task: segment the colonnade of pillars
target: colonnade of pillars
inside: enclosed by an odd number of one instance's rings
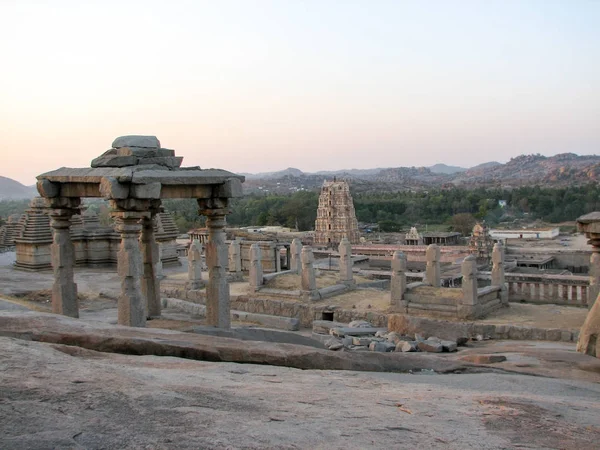
[[[157,275],[157,266],[160,262],[159,249],[154,234],[154,226],[156,215],[161,209],[160,200],[124,199],[126,200],[110,200],[112,210],[111,214],[115,221],[115,229],[121,236],[121,242],[117,257],[117,269],[121,284],[121,293],[118,299],[118,321],[120,325],[143,327],[149,317],[160,316],[161,312],[159,281]],[[53,234],[53,243],[51,247],[54,282],[52,290],[52,312],[73,317],[79,317],[79,307],[74,272],[75,256],[73,244],[70,237],[71,217],[79,213],[80,198],[55,197],[49,200],[49,212]],[[227,280],[228,258],[224,229],[227,209],[223,207],[216,208],[199,199],[200,213],[206,216],[209,238],[206,248],[206,258],[209,274],[207,289],[207,325],[227,328],[230,326],[229,285]]]

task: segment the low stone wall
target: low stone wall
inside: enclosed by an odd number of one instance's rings
[[[453,322],[422,317],[418,317],[402,314],[389,314],[388,319],[388,330],[401,334],[410,334],[419,333],[425,337],[436,336],[442,339],[468,339],[480,337],[486,339],[536,340],[571,342],[577,342],[579,335],[579,329],[547,329],[527,326],[509,325],[483,324],[475,322]]]

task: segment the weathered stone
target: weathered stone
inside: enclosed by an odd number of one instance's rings
[[[250,288],[255,291],[259,289],[263,283],[263,274],[262,263],[261,250],[258,244],[255,243],[251,245],[250,252],[250,261],[249,278]]]
[[[559,339],[563,342],[571,342],[573,339],[572,333],[571,332],[567,330],[563,330],[562,332],[561,330],[561,339]]]
[[[367,321],[361,320],[357,320],[350,322],[348,325],[349,328],[373,328],[373,325]]]
[[[122,136],[115,139],[112,144],[112,147],[116,149],[124,147],[132,147],[153,148],[157,149],[161,146],[159,141],[156,136],[132,135]]]
[[[188,283],[189,289],[198,289],[202,287],[204,283],[202,279],[202,244],[198,240],[194,240],[190,245],[188,252]]]
[[[138,160],[136,156],[120,156],[112,154],[106,154],[106,153],[92,160],[90,165],[94,168],[109,167],[119,168],[121,167],[132,166],[136,164]]]
[[[139,157],[136,164],[154,164],[159,166],[163,166],[171,169],[180,167],[184,157],[166,156],[164,157]]]
[[[407,261],[405,254],[399,251],[395,251],[392,258],[391,267],[392,271],[390,285],[390,304],[393,308],[400,309],[407,306],[404,298],[407,285],[406,279]]]
[[[441,283],[440,256],[440,249],[436,244],[432,244],[427,247],[426,252],[426,257],[427,261],[426,268],[425,279],[428,284],[434,287],[440,287]]]
[[[358,346],[369,346],[372,341],[372,339],[371,338],[361,337],[353,337],[353,345]]]
[[[420,351],[427,352],[439,353],[443,351],[443,346],[442,344],[438,342],[431,341],[425,340],[427,341],[421,341],[417,343],[417,347]]]
[[[300,240],[294,237],[290,246],[290,271],[294,273],[301,273],[301,258],[302,244]]]
[[[104,198],[111,199],[126,199],[129,195],[129,186],[118,182],[115,178],[111,177],[103,177],[100,182],[99,187],[100,193]]]
[[[439,320],[402,314],[388,314],[388,329],[401,335],[414,336],[415,333],[420,333],[427,336],[432,335],[436,335],[441,338],[447,340],[452,340],[456,341],[460,338],[469,339],[471,335],[472,324],[468,323],[459,323]]]
[[[362,327],[358,328],[342,327],[331,328],[330,333],[337,336],[347,336],[345,335],[354,336],[374,336],[377,331],[382,330],[386,330],[379,328],[366,328]]]
[[[60,193],[60,184],[50,182],[49,180],[44,179],[37,181],[36,185],[39,195],[46,198],[58,197]]]
[[[314,259],[312,248],[307,246],[303,246],[301,254],[302,267],[301,278],[301,289],[309,295],[313,295],[313,293],[317,290],[316,283],[316,277],[315,270],[313,265]]]
[[[350,285],[354,284],[352,269],[353,265],[352,256],[352,249],[350,241],[345,237],[343,237],[339,245],[338,250],[340,256],[339,267],[339,282],[345,284]]]
[[[479,355],[476,354],[472,355],[467,355],[460,358],[461,360],[469,362],[476,364],[492,364],[501,362],[506,361],[506,357],[502,355]]]
[[[389,342],[380,342],[372,341],[369,345],[369,349],[370,351],[383,352],[391,352],[395,350],[395,345]]]
[[[122,147],[117,149],[116,150],[116,155],[123,156],[134,156],[142,158],[159,157],[171,157],[175,156],[175,151],[171,149],[157,148],[133,147]]]
[[[561,339],[562,334],[562,330],[560,329],[548,329],[546,332],[546,340],[551,341],[560,341]]]
[[[313,332],[325,334],[330,334],[331,329],[334,328],[344,327],[345,325],[344,323],[324,320],[314,320],[312,323],[312,328]]]
[[[457,351],[457,342],[453,341],[441,341],[441,343],[443,347],[443,351],[448,352],[453,352]]]
[[[144,184],[132,184],[131,186],[129,195],[134,198],[143,199],[159,199],[161,194],[161,183],[155,182],[156,183]]]
[[[217,197],[234,198],[241,197],[243,194],[241,182],[238,178],[230,178],[220,185],[216,186],[213,190],[213,196]]]
[[[399,341],[396,346],[395,351],[398,352],[416,352],[417,350],[417,343],[413,341]]]

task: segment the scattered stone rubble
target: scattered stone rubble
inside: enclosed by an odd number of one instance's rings
[[[340,351],[364,351],[387,352],[429,352],[436,353],[457,351],[458,344],[463,345],[467,340],[444,340],[433,336],[425,337],[417,333],[413,335],[405,335],[394,332],[390,332],[385,328],[377,328],[367,321],[359,320],[346,324],[329,321],[318,320],[313,322],[313,338],[321,341],[329,350]]]

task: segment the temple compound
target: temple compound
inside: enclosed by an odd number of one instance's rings
[[[315,234],[314,241],[315,245],[321,245],[331,247],[337,247],[345,236],[352,244],[358,244],[360,238],[357,221],[348,183],[344,181],[337,181],[334,177],[334,181],[324,181],[319,198],[319,202],[315,224]]]
[[[229,285],[227,281],[228,255],[223,228],[230,198],[241,196],[244,177],[219,169],[202,169],[198,167],[180,168],[183,157],[176,157],[173,150],[161,148],[159,140],[153,136],[125,136],[115,139],[111,149],[92,161],[91,168],[61,168],[38,176],[37,188],[49,213],[52,230],[51,261],[55,278],[52,290],[52,307],[54,313],[78,317],[77,286],[74,281],[75,250],[71,237],[72,218],[80,212],[81,197],[100,197],[109,200],[116,231],[121,236],[117,257],[117,268],[121,281],[121,294],[118,300],[118,323],[122,325],[144,327],[148,317],[161,315],[159,283],[156,272],[159,261],[155,230],[156,217],[161,211],[161,198],[197,198],[200,214],[205,215],[210,238],[206,246],[206,260],[209,272],[207,287],[207,324],[226,328],[230,326]]]
[[[101,226],[96,214],[81,206],[78,214],[72,216],[70,233],[74,248],[76,266],[101,267],[115,265],[117,261],[117,254],[121,239],[120,234],[116,232],[113,226]],[[51,269],[51,246],[53,242],[52,230],[45,198],[36,197],[32,200],[28,209],[21,217],[21,225],[18,236],[13,240],[16,248],[16,257],[15,268],[32,271]],[[176,238],[178,234],[178,230],[172,216],[165,212],[158,212],[156,216],[154,227],[155,238],[160,247],[160,260],[163,265],[180,264],[178,257]]]

